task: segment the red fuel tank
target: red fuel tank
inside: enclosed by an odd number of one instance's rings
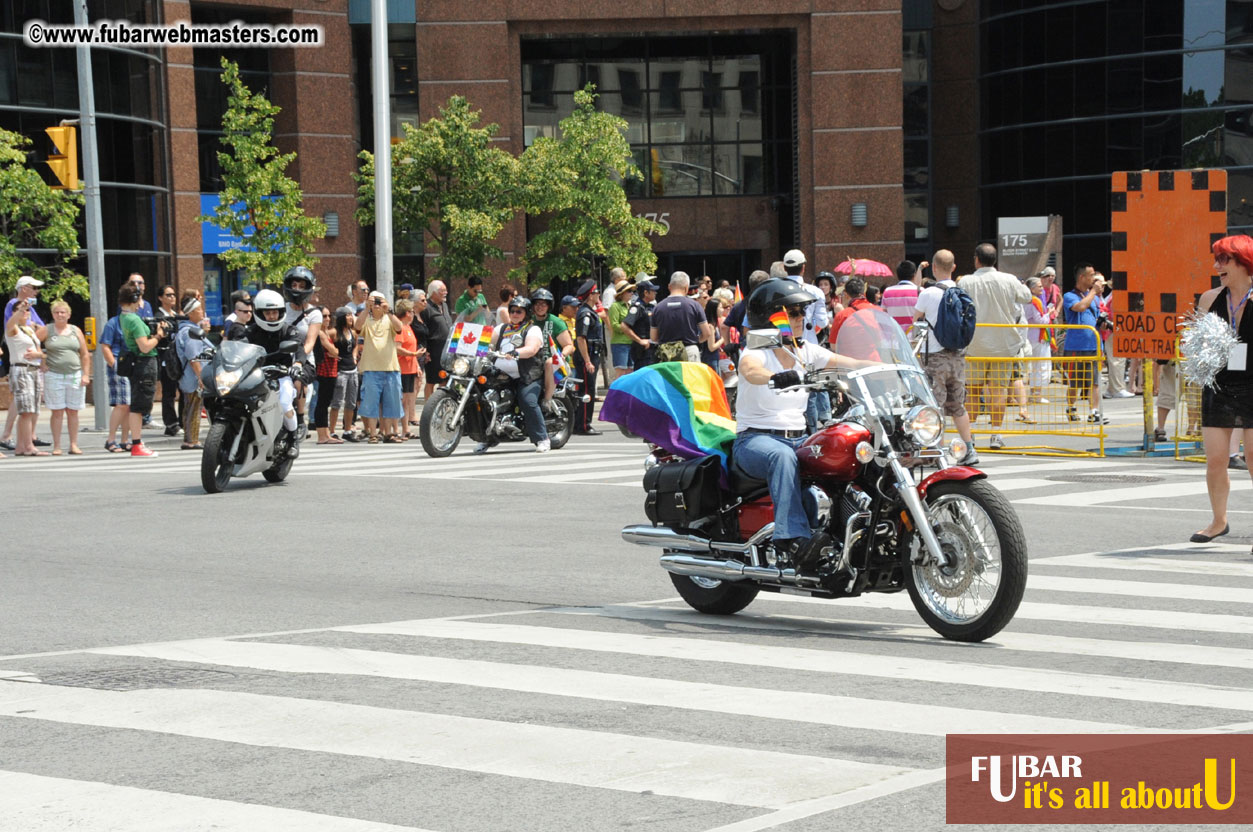
[[[835,478],[841,480],[853,480],[861,467],[855,456],[855,448],[860,441],[870,441],[871,437],[869,430],[862,426],[849,423],[836,423],[812,434],[796,451],[802,476]]]

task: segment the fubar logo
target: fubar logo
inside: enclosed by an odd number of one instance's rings
[[[1253,823],[1253,735],[1161,735],[1121,734],[1117,735],[948,735],[947,744],[946,810],[948,823]]]

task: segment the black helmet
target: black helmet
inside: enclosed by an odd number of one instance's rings
[[[747,322],[750,329],[768,328],[772,326],[769,319],[771,315],[788,305],[813,303],[816,299],[801,285],[793,280],[781,278],[771,278],[753,290],[748,300],[747,311]]]
[[[515,295],[508,301],[508,307],[511,311],[514,308],[520,308],[529,313],[532,301],[520,295]]]
[[[282,293],[285,300],[289,303],[303,306],[315,290],[316,283],[313,272],[305,266],[297,266],[288,270],[283,277],[282,286]],[[292,283],[297,280],[304,280],[307,284],[307,288],[300,289],[293,287]]]
[[[534,290],[530,296],[530,303],[533,305],[541,301],[549,303],[551,309],[554,303],[554,297],[549,289],[541,287]]]

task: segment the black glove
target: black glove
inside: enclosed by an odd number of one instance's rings
[[[294,364],[288,369],[287,373],[293,381],[299,381],[303,379],[303,368],[298,364]]]
[[[769,382],[769,386],[774,389],[786,389],[791,387],[800,385],[802,382],[800,375],[794,370],[788,370],[772,375]]]

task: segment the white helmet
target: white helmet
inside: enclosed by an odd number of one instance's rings
[[[253,320],[258,327],[271,332],[277,331],[284,326],[285,302],[283,298],[278,292],[271,289],[263,289],[255,297],[253,303],[254,311]],[[277,321],[268,321],[262,313],[269,309],[275,309],[280,311],[280,315]]]

